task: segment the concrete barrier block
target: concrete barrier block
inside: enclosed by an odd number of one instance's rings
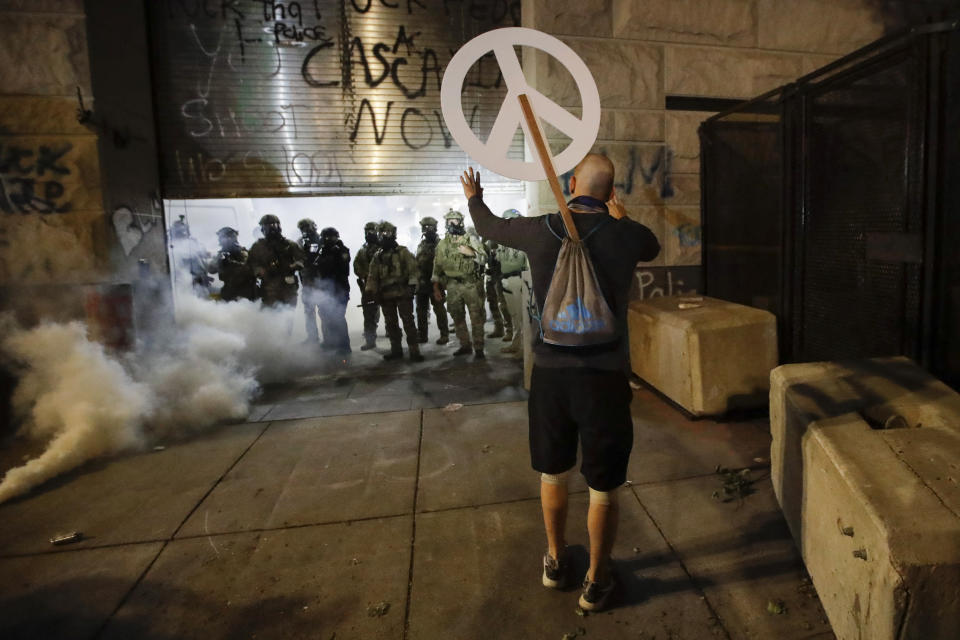
[[[960,617],[960,396],[905,358],[889,358],[850,363],[814,363],[779,366],[771,375],[772,477],[776,494],[838,639],[956,638]]]
[[[776,319],[769,312],[703,296],[671,296],[630,303],[629,317],[631,367],[634,372],[669,398],[694,415],[719,415],[731,409],[761,406],[766,403],[770,371],[777,363]]]

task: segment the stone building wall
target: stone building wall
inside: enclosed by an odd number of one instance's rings
[[[95,281],[108,269],[109,240],[103,212],[96,133],[77,122],[78,86],[87,108],[93,108],[83,0],[0,0],[0,286],[46,285]]]
[[[947,2],[863,0],[523,0],[522,25],[554,34],[574,49],[590,66],[598,85],[604,113],[595,149],[609,154],[618,169],[617,188],[632,217],[651,227],[661,240],[663,250],[651,268],[638,273],[639,294],[674,293],[695,288],[701,254],[698,124],[712,113],[666,110],[666,96],[747,99],[789,82],[904,25],[937,13]],[[564,107],[578,107],[579,98],[571,77],[548,56],[524,51],[525,72],[532,85]],[[557,210],[545,182],[527,192],[533,214]],[[547,135],[560,148],[565,139],[548,128]]]

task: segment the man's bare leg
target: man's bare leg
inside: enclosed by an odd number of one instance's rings
[[[568,508],[568,489],[566,483],[560,484],[541,479],[541,501],[548,546],[548,554],[558,561],[566,544],[565,535],[565,530]]]
[[[619,511],[616,493],[612,491],[603,493],[591,491],[591,497],[588,510],[587,523],[590,542],[590,564],[586,577],[589,581],[605,583],[609,580],[609,572],[608,559],[611,555],[617,532]]]

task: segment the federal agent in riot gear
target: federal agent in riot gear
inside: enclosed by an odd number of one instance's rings
[[[525,326],[528,321],[523,302],[522,289],[522,275],[529,267],[526,254],[519,250],[501,245],[497,249],[497,257],[500,263],[502,288],[511,320],[513,332],[508,328],[502,340],[512,343],[500,349],[502,353],[510,353],[516,356],[522,355],[522,336]],[[515,209],[509,209],[502,214],[504,219],[518,218],[523,216]]]
[[[321,297],[319,289],[319,281],[320,277],[318,263],[321,246],[321,239],[317,231],[317,226],[315,222],[306,218],[300,220],[297,226],[301,233],[299,243],[304,255],[304,266],[300,273],[300,279],[302,284],[301,299],[304,308],[307,342],[316,344],[320,341],[317,323],[317,310],[321,303]]]
[[[320,251],[315,263],[318,277],[315,285],[320,295],[319,308],[324,347],[334,349],[340,353],[350,352],[348,329],[345,317],[349,294],[350,252],[341,241],[338,231],[334,227],[323,228],[320,234]]]
[[[428,340],[429,309],[432,304],[440,335],[436,342],[441,345],[449,342],[449,330],[446,310],[443,302],[434,298],[431,280],[437,243],[439,239],[437,232],[437,219],[428,216],[423,218],[420,222],[422,233],[422,240],[417,249],[416,258],[418,266],[418,282],[416,296],[416,306],[418,333],[418,341],[425,344]]]
[[[364,320],[364,345],[360,346],[363,351],[375,348],[376,344],[376,333],[380,316],[380,308],[374,297],[366,292],[366,282],[369,271],[370,263],[379,248],[378,233],[378,224],[374,222],[369,222],[364,225],[365,243],[357,252],[353,264],[353,268],[361,294],[361,304]]]
[[[417,285],[418,271],[416,260],[407,248],[396,244],[396,227],[388,222],[381,222],[379,229],[379,240],[380,248],[371,261],[368,277],[365,284],[365,291],[374,297],[383,310],[386,327],[391,344],[391,352],[383,356],[385,360],[397,359],[402,357],[400,320],[402,322],[411,360],[418,362],[424,360],[419,350],[418,337],[413,315],[413,300]]]
[[[482,290],[482,273],[485,260],[485,251],[480,242],[465,233],[462,213],[452,210],[445,215],[447,234],[437,245],[432,278],[435,299],[443,301],[445,289],[448,312],[453,320],[460,347],[453,355],[463,355],[475,352],[477,358],[484,358],[484,323],[485,317]],[[466,311],[469,310],[473,338],[471,346],[470,334],[466,322]]]
[[[487,335],[488,338],[505,337],[504,329],[512,337],[512,325],[503,291],[501,266],[497,252],[499,245],[495,242],[488,240],[483,243],[486,251],[487,259],[486,276],[487,274],[485,293],[495,327],[493,332]]]
[[[238,241],[238,231],[230,227],[223,227],[217,231],[220,250],[215,261],[208,266],[209,273],[217,273],[223,284],[220,293],[220,299],[224,301],[233,301],[239,298],[255,300],[257,296],[256,285],[256,278],[251,267],[247,262],[248,252]]]
[[[174,278],[175,283],[178,275],[184,271],[188,272],[192,289],[197,296],[203,298],[209,297],[209,286],[212,282],[212,278],[207,274],[208,268],[209,254],[195,238],[191,237],[188,225],[184,215],[180,215],[178,220],[172,223],[170,230],[171,252],[175,269]]]
[[[249,251],[248,262],[256,276],[260,279],[262,300],[265,306],[284,305],[295,306],[299,287],[296,274],[304,265],[304,254],[298,244],[283,237],[279,219],[274,214],[263,215],[260,221],[260,228],[264,237],[256,241]]]

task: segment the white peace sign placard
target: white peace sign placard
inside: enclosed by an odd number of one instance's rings
[[[566,149],[554,158],[555,169],[561,174],[574,167],[589,152],[599,133],[601,110],[599,94],[592,74],[581,58],[567,45],[553,36],[529,28],[511,27],[486,32],[470,40],[451,59],[444,74],[441,87],[441,107],[448,130],[464,151],[481,164],[503,176],[520,180],[537,181],[546,179],[545,171],[538,161],[527,162],[508,158],[507,154],[518,126],[523,127],[527,140],[532,140],[518,100],[518,95],[527,94],[536,115],[573,139]],[[507,95],[486,141],[481,141],[473,132],[465,117],[461,98],[464,81],[472,65],[490,51],[494,52],[507,88]],[[578,118],[527,84],[514,48],[516,45],[536,48],[556,58],[572,75],[581,97],[582,116]]]

